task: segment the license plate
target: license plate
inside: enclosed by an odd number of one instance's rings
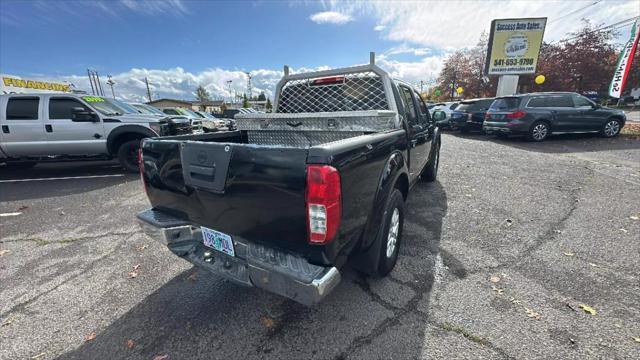
[[[231,236],[228,235],[221,232],[210,229],[203,227],[201,227],[204,245],[214,249],[231,256],[235,256],[235,253]]]

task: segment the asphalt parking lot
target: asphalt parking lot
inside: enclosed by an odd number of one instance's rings
[[[0,359],[150,359],[166,355],[168,359],[276,359],[555,358],[630,359],[640,357],[640,141],[622,137],[611,139],[582,135],[553,137],[544,143],[531,143],[517,139],[499,140],[477,135],[444,134],[439,181],[431,184],[419,183],[411,192],[399,264],[388,279],[369,279],[348,268],[343,270],[343,281],[325,301],[312,309],[260,290],[242,288],[198,270],[140,233],[133,216],[148,205],[137,175],[123,174],[115,163],[67,163],[40,165],[32,169],[12,172],[0,168],[0,320]]]

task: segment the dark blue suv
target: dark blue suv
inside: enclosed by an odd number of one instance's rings
[[[459,103],[459,104],[452,113],[449,124],[452,129],[457,129],[463,132],[470,130],[482,130],[483,122],[487,111],[494,100],[494,98],[479,98],[475,99],[465,100]]]
[[[624,111],[600,106],[580,94],[568,92],[544,92],[509,96],[496,98],[486,114],[483,129],[487,134],[508,135],[524,135],[533,141],[542,141],[552,134],[567,133],[584,133],[588,132],[599,133],[605,137],[615,137],[625,125],[626,117]]]

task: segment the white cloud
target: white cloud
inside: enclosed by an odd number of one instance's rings
[[[377,22],[376,31],[381,31],[382,36],[388,40],[404,42],[445,49],[451,49],[476,45],[482,31],[489,31],[491,19],[519,17],[548,17],[550,23],[545,32],[545,41],[552,41],[566,37],[569,32],[576,31],[582,26],[581,18],[587,17],[595,24],[611,24],[640,14],[637,0],[625,0],[603,1],[591,6],[594,0],[566,1],[445,1],[380,1],[364,2],[353,0],[352,1],[330,2],[327,7],[330,11],[348,8],[351,14],[371,15]],[[586,6],[587,7],[555,22],[553,20]]]
[[[353,21],[353,17],[348,14],[336,11],[324,11],[326,12],[321,12],[313,14],[308,18],[314,22],[319,24],[323,24],[327,23],[341,25],[351,21]]]
[[[120,0],[120,4],[128,10],[138,12],[149,15],[152,15],[170,12],[185,14],[189,12],[182,0]]]

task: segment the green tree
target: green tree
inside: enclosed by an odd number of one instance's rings
[[[242,107],[245,108],[249,108],[250,106],[249,101],[246,94],[247,93],[243,94],[243,100]]]
[[[265,93],[263,92],[262,92],[258,95],[257,100],[259,101],[263,101],[267,100],[266,97]]]
[[[270,99],[268,98],[267,98],[265,107],[267,111],[267,112],[271,112],[273,107],[273,106]]]
[[[209,101],[210,99],[210,95],[208,91],[202,86],[201,85],[196,89],[196,93],[195,94],[198,101]]]

